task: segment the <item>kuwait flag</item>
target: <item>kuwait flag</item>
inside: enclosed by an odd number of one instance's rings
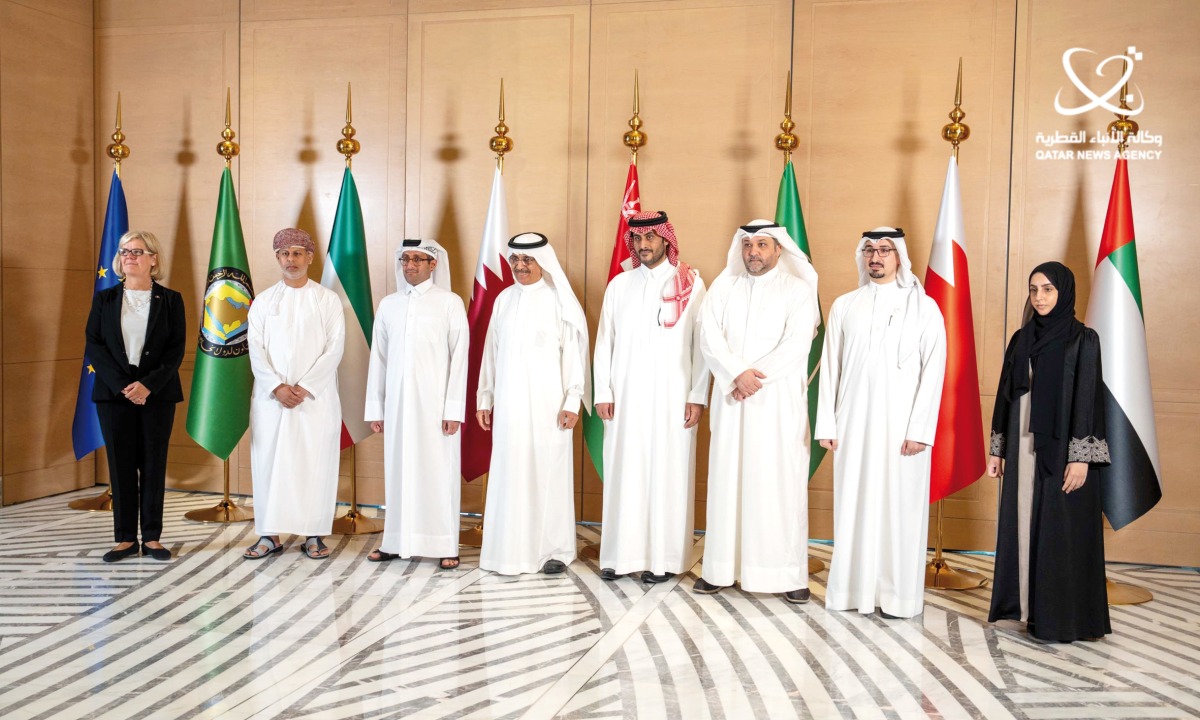
[[[628,231],[628,220],[640,210],[640,193],[636,161],[631,160],[628,172],[618,226],[606,284],[623,271],[631,267],[631,258],[625,238]],[[602,481],[604,477],[603,462],[603,446],[604,430],[603,421],[596,414],[585,409],[583,419],[584,436],[587,449],[598,475]]]
[[[347,166],[344,174],[321,283],[339,296],[347,319],[344,352],[338,370],[338,388],[342,409],[342,430],[341,445],[343,449],[359,442],[371,434],[369,424],[365,422],[365,390],[374,318],[366,248],[364,222],[358,193],[351,171]]]
[[[1161,474],[1154,415],[1141,293],[1126,158],[1119,158],[1117,164],[1094,275],[1086,323],[1099,334],[1103,371],[1105,426],[1112,463],[1099,469],[1104,511],[1113,529],[1118,530],[1150,510],[1161,498]]]
[[[795,178],[793,165],[789,158],[785,167],[778,190],[775,223],[785,227],[801,251],[812,263],[812,259]],[[819,382],[820,363],[825,329],[823,317],[818,298],[818,309],[820,317],[820,323],[810,348],[808,364],[808,388],[816,388]],[[809,480],[814,475],[827,451],[813,438],[810,447],[810,457]],[[818,392],[808,392],[810,429],[815,426],[818,398]]]
[[[981,409],[967,256],[963,241],[964,233],[957,161],[951,155],[925,279],[925,292],[936,301],[944,318],[947,340],[946,368],[937,427],[931,460],[930,502],[936,502],[973,483],[985,472]]]
[[[488,472],[492,445],[492,433],[484,432],[474,420],[477,409],[477,388],[484,347],[495,301],[500,292],[514,283],[512,272],[506,258],[506,248],[509,237],[506,201],[501,170],[497,167],[495,171],[489,205],[479,253],[472,296],[468,313],[469,337],[467,392],[468,420],[462,424],[463,437],[461,445],[461,472],[466,480],[473,480]]]

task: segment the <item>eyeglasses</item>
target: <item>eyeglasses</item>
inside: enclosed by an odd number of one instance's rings
[[[882,258],[887,258],[895,249],[888,247],[882,247],[878,248],[864,247],[861,252],[862,256],[865,258],[870,259],[873,254],[877,254]]]
[[[121,257],[141,257],[144,255],[156,255],[156,253],[150,252],[152,251],[136,248],[122,248],[118,250],[118,255]]]
[[[417,265],[429,262],[433,259],[427,256],[409,257],[404,257],[402,256],[400,260],[401,265]]]
[[[538,265],[536,259],[530,256],[517,255],[509,256],[509,262],[511,266],[523,265],[530,266]]]

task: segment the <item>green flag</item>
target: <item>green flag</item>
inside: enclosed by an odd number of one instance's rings
[[[786,164],[780,183],[777,199],[775,222],[785,227],[801,251],[812,263],[812,258],[796,183],[793,165],[790,160]],[[818,394],[816,390],[819,380],[820,363],[825,331],[823,317],[818,298],[819,326],[810,349],[808,365],[808,397],[810,432],[815,425],[817,410]],[[825,455],[826,451],[815,439],[811,439],[809,479],[814,475]]]
[[[207,278],[186,426],[188,434],[201,446],[223,460],[228,458],[248,427],[252,378],[248,352],[248,311],[254,295],[237,204],[230,170],[227,166],[222,176]]]

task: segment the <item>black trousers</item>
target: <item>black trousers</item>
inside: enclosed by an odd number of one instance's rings
[[[96,403],[100,427],[105,441],[113,502],[114,537],[117,543],[138,541],[139,514],[142,542],[159,541],[161,536],[167,454],[175,410],[175,403],[135,405],[126,401]]]

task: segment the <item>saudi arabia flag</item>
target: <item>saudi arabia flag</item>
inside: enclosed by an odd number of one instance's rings
[[[369,424],[364,421],[365,407],[365,389],[374,319],[363,218],[359,197],[351,170],[348,166],[344,172],[340,196],[331,233],[321,284],[339,295],[346,315],[346,333],[344,351],[338,370],[338,388],[342,409],[342,434],[341,445],[343,449],[359,442],[371,434]]]
[[[778,225],[784,226],[799,248],[811,263],[812,259],[795,178],[793,165],[790,159],[786,164],[781,180],[778,193],[775,220]],[[808,398],[810,431],[815,425],[818,397],[816,390],[819,382],[820,363],[825,329],[823,317],[818,298],[818,309],[820,317],[820,323],[809,352],[808,369]],[[810,457],[809,480],[814,475],[825,455],[826,451],[816,440],[812,438],[810,446]]]
[[[1106,432],[1112,463],[1100,469],[1104,511],[1113,529],[1120,529],[1147,512],[1161,499],[1161,474],[1151,389],[1145,327],[1126,159],[1119,158],[1117,165],[1095,270],[1086,323],[1098,333],[1101,345]]]
[[[236,198],[229,167],[222,175],[201,320],[201,326],[193,374],[186,427],[188,433],[200,446],[222,459],[227,459],[248,427],[252,376],[248,352],[248,311],[254,296]]]

